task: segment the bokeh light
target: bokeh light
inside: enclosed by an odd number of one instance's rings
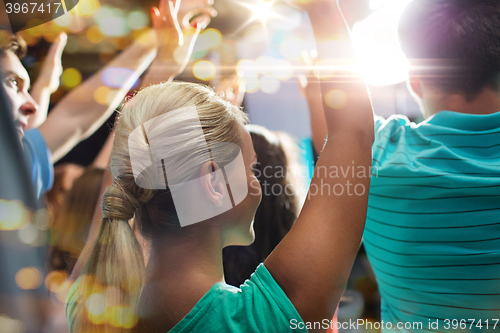
[[[216,71],[214,64],[209,61],[203,60],[196,62],[193,67],[193,73],[195,77],[201,80],[208,81],[215,77]]]
[[[94,44],[98,44],[100,43],[106,38],[102,33],[99,27],[97,26],[93,26],[89,28],[86,33],[86,36],[89,41]]]
[[[61,77],[61,81],[64,87],[71,89],[75,87],[80,84],[82,80],[82,76],[80,72],[75,68],[69,68],[65,70],[64,71]]]
[[[44,244],[44,233],[34,225],[30,223],[25,225],[20,229],[17,232],[20,242],[25,244],[28,245],[36,247],[40,246]]]
[[[267,76],[263,76],[260,80],[260,90],[265,93],[270,94],[275,94],[279,91],[281,86],[281,82],[276,78],[275,77],[270,75],[265,75]]]
[[[125,82],[130,80],[130,78],[136,76],[133,70],[126,68],[108,68],[103,71],[101,78],[102,82],[107,86],[113,88],[121,88],[124,83]]]
[[[272,69],[271,74],[278,79],[285,81],[291,78],[293,74],[293,67],[291,63],[286,60],[281,59],[277,59],[275,63],[273,68]]]
[[[0,200],[0,230],[17,230],[21,228],[25,225],[30,222],[30,216],[29,211],[25,209],[22,203],[17,201],[12,201]]]
[[[236,70],[238,75],[242,78],[249,79],[255,77],[257,77],[258,73],[258,69],[257,65],[254,61],[246,59],[239,61],[236,66]]]
[[[272,56],[267,55],[263,55],[263,56],[258,57],[255,62],[259,73],[264,75],[268,74],[272,74],[271,73],[275,65],[276,61]]]
[[[33,289],[37,289],[42,283],[42,274],[40,270],[34,267],[26,267],[21,269],[17,272],[15,276],[15,280],[18,286],[22,289],[29,290]]]
[[[213,29],[207,29],[201,33],[197,40],[193,51],[196,52],[202,51],[217,47],[221,42],[222,40],[222,35],[219,30]]]
[[[335,89],[328,92],[325,97],[325,101],[328,106],[334,109],[340,109],[344,108],[347,103],[347,97],[346,93],[342,90],[338,89]]]
[[[52,21],[55,23],[55,24],[61,27],[68,28],[71,26],[73,20],[73,16],[72,12],[69,12],[65,14],[57,17]]]
[[[140,29],[149,25],[149,16],[144,13],[143,11],[136,10],[129,13],[128,12],[127,19],[127,23],[128,27],[132,30],[136,30]]]
[[[109,87],[105,86],[101,86],[94,91],[94,95],[93,96],[96,102],[102,105],[108,105],[108,96],[112,91]]]
[[[258,91],[259,91],[260,85],[260,81],[258,77],[256,76],[252,77],[249,77],[244,79],[246,83],[245,88],[245,92],[248,93],[254,93]]]
[[[100,4],[98,0],[79,0],[77,5],[71,10],[71,12],[78,16],[91,16],[95,14],[99,9],[100,8]]]
[[[112,306],[107,313],[107,319],[110,324],[116,327],[122,327],[128,329],[132,328],[136,325],[138,321],[138,317],[135,313],[130,307],[122,306]]]
[[[52,292],[53,293],[58,293],[66,280],[68,276],[67,275],[64,271],[56,270],[58,271],[52,271],[48,273],[45,279],[45,284],[48,290]]]
[[[280,52],[282,56],[286,59],[291,60],[301,60],[302,55],[302,51],[308,48],[304,40],[294,37],[289,37],[282,42],[279,47]]]

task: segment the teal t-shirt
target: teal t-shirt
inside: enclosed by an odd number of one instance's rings
[[[274,332],[307,332],[300,316],[286,295],[262,263],[247,281],[238,288],[222,283],[215,284],[198,302],[195,306],[169,333],[201,332],[205,333],[216,332],[236,332],[241,333]],[[66,305],[66,315],[71,328],[71,322],[76,310],[77,280],[69,292]]]
[[[382,320],[393,325],[392,331],[385,327],[384,332],[442,332],[451,330],[463,332],[483,332],[500,327],[500,114],[476,115],[443,111],[419,124],[411,123],[406,117],[394,116],[386,120],[376,119],[376,136],[373,148],[373,167],[364,242],[368,257],[375,272],[382,301]],[[406,326],[394,327],[398,322]]]

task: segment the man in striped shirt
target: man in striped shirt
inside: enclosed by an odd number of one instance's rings
[[[412,66],[409,85],[427,120],[417,125],[401,115],[376,120],[376,137],[373,149],[373,167],[377,169],[372,178],[364,243],[368,256],[376,275],[382,300],[382,317],[385,332],[444,332],[448,331],[477,332],[500,330],[500,27],[500,0],[413,0],[403,14],[400,22],[399,33],[402,47]]]

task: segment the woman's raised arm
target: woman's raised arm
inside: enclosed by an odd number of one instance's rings
[[[329,81],[321,81],[322,98],[328,130],[328,140],[317,163],[305,204],[293,228],[264,263],[267,268],[292,302],[305,322],[328,320],[332,318],[350,273],[362,236],[366,215],[370,180],[371,154],[374,132],[372,106],[365,83],[354,68],[354,51],[348,56],[339,56],[335,49],[327,48],[319,48],[318,54],[323,64],[328,60],[335,69],[336,76]],[[321,40],[350,40],[349,33],[337,3],[333,0],[312,0],[307,4],[300,7],[309,13],[316,39]]]

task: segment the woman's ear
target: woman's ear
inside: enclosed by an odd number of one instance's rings
[[[224,197],[227,193],[227,190],[225,180],[222,171],[214,161],[210,161],[203,164],[200,173],[200,180],[205,196],[217,207],[221,207],[224,201]]]

